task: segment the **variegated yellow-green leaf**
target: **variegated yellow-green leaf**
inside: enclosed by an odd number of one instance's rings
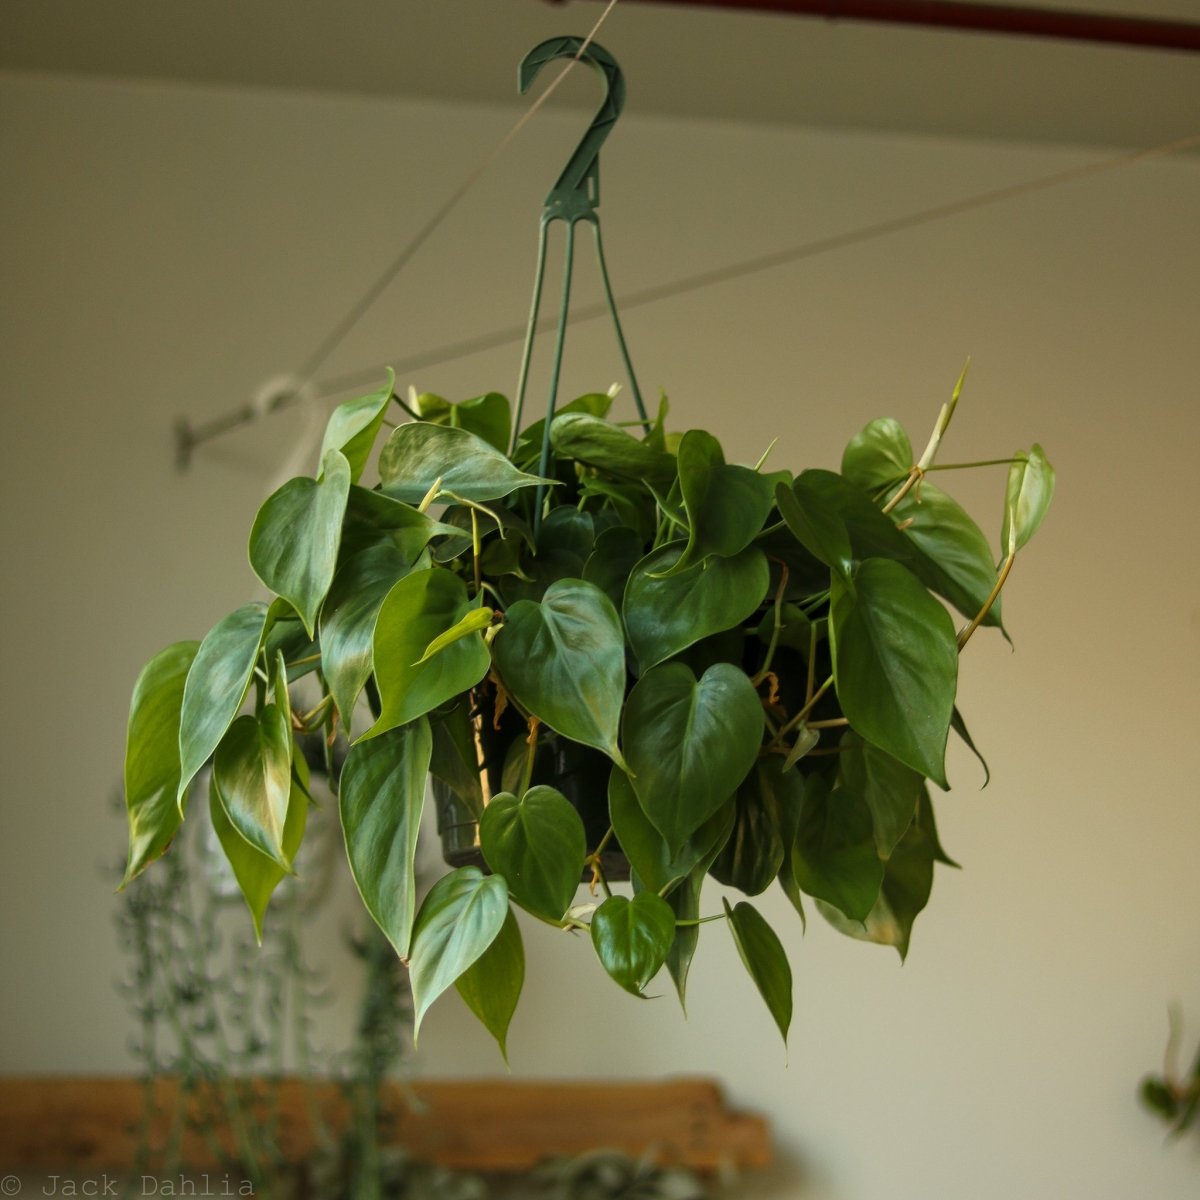
[[[156,655],[141,671],[133,691],[127,729],[124,777],[130,851],[122,888],[165,851],[178,829],[182,817],[177,801],[181,767],[179,741],[180,717],[186,678],[201,644],[193,640],[173,644]]]

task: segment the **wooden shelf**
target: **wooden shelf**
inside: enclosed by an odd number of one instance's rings
[[[661,1162],[709,1172],[728,1167],[764,1167],[772,1157],[767,1123],[762,1117],[728,1110],[717,1083],[700,1077],[647,1082],[578,1082],[493,1079],[454,1081],[420,1080],[387,1088],[385,1103],[396,1133],[395,1140],[416,1158],[456,1169],[498,1173],[525,1171],[546,1157],[613,1148],[635,1156],[651,1153]],[[31,1167],[122,1170],[134,1165],[145,1094],[143,1082],[127,1077],[0,1077],[0,1164],[6,1168]],[[286,1078],[268,1102],[278,1104],[281,1151],[289,1161],[302,1161],[316,1144],[310,1114],[313,1103],[331,1130],[343,1128],[350,1114],[338,1084]],[[177,1080],[161,1079],[154,1082],[153,1145],[162,1145],[174,1114],[185,1100]],[[190,1132],[184,1143],[186,1161],[196,1170],[220,1166],[204,1140]],[[266,1082],[252,1084],[265,1098],[273,1091]],[[217,1134],[228,1145],[226,1131]]]

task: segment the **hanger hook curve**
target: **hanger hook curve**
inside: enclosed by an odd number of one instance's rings
[[[546,64],[560,58],[575,59],[588,64],[602,77],[604,96],[594,117],[546,199],[547,209],[562,207],[564,201],[568,202],[565,215],[583,216],[599,203],[598,158],[600,149],[624,107],[626,88],[621,68],[611,54],[599,44],[577,36],[563,36],[546,40],[531,50],[520,63],[518,74],[519,90],[523,95]]]

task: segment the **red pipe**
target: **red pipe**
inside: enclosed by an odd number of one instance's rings
[[[1053,9],[963,2],[959,0],[641,0],[645,2],[756,11],[839,20],[897,24],[1048,38],[1200,53],[1200,23]],[[621,0],[633,4],[640,0]]]

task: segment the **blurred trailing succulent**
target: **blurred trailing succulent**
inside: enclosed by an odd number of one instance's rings
[[[182,819],[193,778],[211,761],[210,812],[256,924],[300,847],[310,798],[296,736],[317,729],[351,738],[338,795],[349,865],[366,907],[410,970],[417,1028],[433,1001],[454,985],[502,1047],[524,978],[524,954],[514,906],[553,926],[588,931],[604,971],[635,995],[666,965],[682,1000],[701,925],[721,919],[785,1039],[792,1009],[790,966],[780,939],[748,899],[702,916],[702,886],[708,877],[752,898],[777,881],[800,914],[805,893],[842,932],[907,950],[912,923],[929,898],[934,862],[951,863],[939,844],[927,779],[943,788],[949,730],[972,743],[955,704],[959,654],[980,623],[1001,628],[999,589],[1050,504],[1054,475],[1039,446],[1009,458],[998,567],[985,535],[961,507],[927,479],[934,462],[963,382],[945,405],[920,459],[896,421],[874,420],[846,446],[841,473],[731,465],[710,432],[667,433],[665,400],[655,420],[626,426],[609,419],[611,394],[585,394],[527,429],[512,430],[509,401],[495,392],[456,404],[428,394],[400,400],[390,379],[380,390],[337,407],[325,432],[317,478],[293,478],[262,504],[249,537],[250,564],[277,599],[248,604],[222,619],[202,640],[174,643],[148,663],[134,689],[125,766],[130,840],[127,882],[167,849]],[[428,776],[457,804],[479,855],[447,872],[418,904],[413,865]],[[294,711],[288,685],[305,674],[318,680],[321,700],[307,712]],[[379,447],[375,486],[362,481],[393,402],[408,414]],[[613,852],[618,846],[629,863],[633,895],[611,894]],[[600,780],[600,823],[567,798]],[[590,871],[592,890],[581,904],[576,892]]]

